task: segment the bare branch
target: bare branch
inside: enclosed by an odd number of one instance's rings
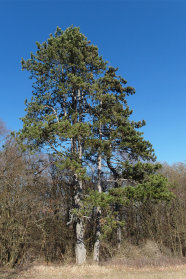
[[[56,118],[56,119],[59,124],[59,119],[57,115],[57,111],[51,106],[47,105],[43,106],[46,108],[52,109]]]

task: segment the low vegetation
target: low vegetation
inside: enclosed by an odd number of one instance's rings
[[[2,275],[1,279],[9,279],[7,278],[16,279],[52,279],[89,279],[137,279],[159,279],[157,278],[166,279],[184,279],[186,275],[186,265],[182,264],[177,265],[153,267],[145,266],[138,268],[136,267],[116,264],[102,265],[90,265],[76,266],[68,265],[64,266],[54,265],[45,265],[39,264],[25,270],[17,271],[6,271],[0,273]]]

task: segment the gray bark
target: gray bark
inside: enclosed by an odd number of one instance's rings
[[[100,221],[101,211],[100,207],[97,207],[96,210],[96,231],[94,247],[93,254],[93,261],[98,262],[99,262],[100,245],[101,227]],[[99,153],[98,160],[98,180],[97,189],[100,194],[102,192],[101,181],[101,156]]]
[[[79,219],[76,224],[76,234],[77,240],[75,249],[76,259],[76,264],[80,265],[84,263],[85,263],[86,259],[86,251],[84,243],[84,228],[82,220]]]
[[[76,255],[76,264],[80,265],[81,264],[85,263],[86,259],[86,250],[84,242],[84,226],[83,221],[81,218],[77,217],[76,224],[75,223],[76,241],[75,253]],[[77,209],[80,208],[81,203],[82,185],[82,181],[77,179],[79,178],[77,176],[75,173],[74,177],[75,189],[75,195],[74,199],[75,203],[75,206]]]
[[[99,262],[100,249],[100,245],[101,227],[100,221],[101,213],[101,209],[102,208],[98,207],[96,209],[96,229],[95,240],[93,254],[93,261],[98,262]],[[98,176],[97,189],[99,193],[102,193],[101,180],[102,162],[101,150],[100,149],[98,156]],[[102,139],[101,124],[100,122],[99,137],[101,139]]]
[[[98,262],[99,262],[100,250],[100,237],[101,235],[100,222],[99,223],[97,226],[96,236],[96,240],[94,244],[93,259],[93,261]],[[99,225],[99,230],[98,228]]]
[[[80,265],[84,263],[85,263],[86,259],[86,249],[84,243],[84,227],[83,220],[79,218],[78,218],[76,222],[76,245],[75,249],[76,259],[76,264]],[[80,205],[80,197],[82,190],[82,181],[79,181],[76,193],[75,199],[75,203],[78,208]]]
[[[80,265],[86,262],[86,250],[84,242],[84,226],[83,221],[82,219],[78,217],[76,221],[76,245],[75,249],[76,259],[76,264]],[[74,177],[75,183],[75,195],[74,199],[76,208],[80,208],[81,204],[81,197],[83,188],[83,184],[82,180],[79,180],[77,175],[75,173]],[[78,155],[80,160],[82,160],[82,143],[80,135],[78,138],[78,144],[77,148],[73,148],[75,151],[76,153],[78,150]],[[80,106],[79,119],[80,123],[82,121],[81,106],[81,100],[82,96],[81,95],[80,90],[78,90],[78,99],[80,102]]]

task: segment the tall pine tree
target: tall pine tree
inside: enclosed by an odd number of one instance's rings
[[[90,108],[94,83],[97,76],[101,75],[106,68],[106,64],[98,54],[98,50],[96,46],[91,45],[85,36],[79,32],[79,28],[70,27],[63,32],[60,28],[56,29],[55,36],[51,35],[47,41],[41,44],[37,43],[37,50],[36,54],[31,53],[31,58],[27,60],[22,59],[22,68],[29,71],[33,80],[33,96],[31,102],[26,103],[26,114],[23,119],[23,128],[20,132],[20,139],[24,141],[31,150],[44,149],[57,157],[61,168],[65,168],[70,170],[73,177],[74,203],[74,207],[78,209],[80,207],[83,188],[83,181],[86,175],[86,167],[84,157],[84,145],[86,140],[91,134],[91,126],[89,122],[90,114]],[[86,249],[84,243],[84,232],[83,219],[77,216],[75,217],[76,236],[76,262],[80,264],[86,261]]]
[[[152,164],[148,161],[155,161],[156,158],[151,144],[142,137],[142,133],[136,130],[145,125],[145,121],[134,122],[129,119],[132,113],[127,103],[127,97],[135,93],[134,87],[126,86],[127,81],[121,77],[117,75],[117,69],[110,67],[105,71],[103,76],[98,79],[95,84],[95,90],[93,114],[93,128],[94,139],[92,140],[92,146],[93,158],[97,153],[97,165],[98,173],[97,190],[100,194],[102,192],[101,181],[101,174],[109,171],[115,188],[118,188],[122,186],[124,181],[131,184],[136,184],[144,180],[146,176],[156,171],[161,166],[158,164]],[[98,205],[97,210],[96,231],[93,260],[99,261],[99,253],[101,229],[100,222],[101,210]],[[121,228],[118,224],[117,233],[117,238],[118,248],[120,247],[121,241]],[[120,211],[120,205],[116,202],[115,209],[116,212]],[[117,218],[119,224],[120,218],[119,213],[118,213]],[[104,165],[104,172],[102,169]]]
[[[127,96],[135,93],[135,89],[126,85],[126,80],[117,75],[117,69],[108,66],[106,62],[99,56],[97,47],[91,44],[84,35],[80,33],[79,28],[71,27],[63,31],[58,27],[55,33],[44,44],[37,43],[37,50],[36,54],[31,53],[30,59],[26,60],[22,59],[22,69],[30,72],[30,76],[33,80],[33,96],[30,102],[26,102],[26,114],[23,118],[23,127],[19,134],[19,139],[32,151],[43,150],[56,157],[55,160],[60,168],[68,170],[73,178],[72,182],[74,206],[75,210],[80,209],[84,192],[84,182],[87,178],[90,167],[94,167],[97,176],[96,183],[96,190],[102,195],[102,179],[106,177],[105,172],[109,172],[116,188],[122,186],[123,181],[134,184],[143,182],[147,177],[158,169],[159,165],[148,162],[156,160],[151,144],[143,138],[142,133],[137,130],[145,125],[144,121],[136,122],[129,120],[132,113],[127,103]],[[74,214],[76,239],[76,262],[81,265],[86,259],[86,250],[84,242],[84,227],[82,214]],[[93,259],[99,262],[99,253],[101,230],[100,218],[102,213],[101,208],[97,203],[96,210],[96,229]],[[118,227],[118,248],[121,241],[120,225]],[[119,212],[120,203],[115,202],[115,211]],[[118,213],[118,222],[120,218]]]

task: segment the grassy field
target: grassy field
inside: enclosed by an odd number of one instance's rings
[[[119,265],[102,265],[104,266],[92,265],[79,266],[71,265],[61,266],[53,265],[49,266],[43,265],[36,265],[26,270],[18,271],[16,272],[12,270],[0,270],[0,278],[3,279],[112,279],[173,279],[186,279],[186,265],[178,265],[163,267],[144,267],[140,268],[130,267]]]

